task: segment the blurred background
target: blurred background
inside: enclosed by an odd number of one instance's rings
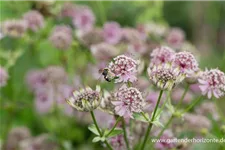
[[[88,131],[87,126],[90,122],[88,117],[90,116],[77,112],[76,115],[71,115],[71,110],[66,113],[70,114],[66,117],[60,112],[55,112],[42,115],[36,111],[39,104],[34,103],[37,96],[27,84],[28,73],[35,69],[42,69],[52,65],[63,66],[65,72],[57,68],[49,68],[50,71],[54,70],[58,74],[68,73],[69,82],[75,85],[95,85],[100,74],[96,73],[87,73],[84,68],[94,68],[91,66],[97,62],[90,51],[88,46],[80,44],[79,39],[75,38],[67,51],[59,50],[50,42],[49,38],[55,26],[61,24],[67,24],[73,29],[71,20],[67,18],[61,18],[60,14],[67,2],[53,1],[49,2],[33,1],[1,1],[1,6],[0,20],[1,24],[7,20],[21,18],[27,12],[31,10],[37,10],[43,15],[45,23],[43,28],[36,32],[29,31],[23,38],[13,38],[5,36],[1,29],[0,52],[0,57],[1,66],[6,68],[8,75],[8,80],[6,85],[0,89],[0,109],[0,117],[1,121],[0,130],[1,146],[4,143],[9,131],[13,128],[19,126],[25,126],[30,130],[30,134],[35,137],[43,133],[53,133],[52,142],[54,148],[54,141],[61,141],[62,145],[60,149],[72,149],[72,147],[83,149],[98,149],[101,147],[97,144],[91,144],[92,134]],[[140,25],[152,22],[168,27],[177,27],[184,31],[186,40],[190,42],[195,47],[201,68],[218,68],[225,72],[225,2],[221,1],[211,1],[206,2],[198,1],[156,1],[133,1],[129,2],[117,1],[96,1],[91,2],[79,1],[73,1],[69,3],[89,6],[95,16],[95,28],[102,28],[107,21],[116,21],[124,28],[136,28]],[[225,99],[221,98],[219,102],[222,112],[225,116]],[[102,86],[112,90],[113,85],[107,85],[104,82]],[[95,76],[95,80],[90,81],[90,75]],[[214,134],[220,129],[215,125]],[[73,30],[72,37],[76,36],[78,33]],[[95,33],[90,38],[95,38]],[[25,128],[22,132],[27,132]],[[202,148],[195,148],[200,150]]]

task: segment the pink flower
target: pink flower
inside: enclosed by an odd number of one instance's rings
[[[153,83],[154,84],[161,89],[170,90],[176,86],[174,85],[180,84],[178,83],[182,82],[185,77],[185,74],[182,73],[179,68],[175,68],[170,64],[164,64],[160,65],[154,65],[153,67],[149,67],[147,71],[148,71],[149,78]]]
[[[147,47],[145,43],[143,42],[139,42],[141,41],[137,42],[134,42],[130,44],[128,44],[128,52],[130,52],[132,54],[138,55],[143,54],[147,51]]]
[[[56,26],[51,35],[49,39],[50,39],[51,43],[57,48],[62,50],[66,50],[71,46],[72,42],[72,32],[70,28],[70,27],[63,25],[59,26]]]
[[[142,40],[145,40],[146,39],[148,35],[146,27],[144,24],[139,24],[139,26],[138,24],[136,28],[139,33]]]
[[[113,149],[118,150],[122,150],[126,149],[125,141],[124,140],[123,135],[120,135],[110,138],[110,144],[112,145]]]
[[[117,48],[112,45],[105,43],[101,43],[93,45],[92,44],[91,49],[90,47],[92,53],[96,59],[102,61],[107,60],[117,55],[119,51],[118,50]]]
[[[27,22],[28,26],[28,28],[32,29],[31,30],[36,32],[38,29],[43,28],[44,24],[44,19],[41,13],[37,12],[39,11],[31,10],[33,11],[30,11],[24,14],[23,19]]]
[[[141,41],[141,36],[139,32],[138,31],[138,30],[131,28],[123,28],[122,31],[122,37],[121,41],[125,42],[126,43],[130,43],[134,42]]]
[[[8,35],[9,36],[19,38],[17,37],[22,37],[26,31],[27,29],[27,22],[23,20],[7,20],[2,23],[1,24],[1,29],[4,35]]]
[[[37,90],[36,91],[35,96],[36,94],[35,103],[35,107],[38,113],[43,114],[48,113],[52,108],[54,104],[54,93],[53,88],[49,87],[51,88],[41,88]]]
[[[176,53],[175,55],[174,62],[173,62],[175,66],[179,67],[181,71],[187,75],[188,76],[192,76],[192,74],[193,74],[199,70],[198,65],[198,63],[193,54],[189,52],[184,51],[182,52]]]
[[[137,80],[136,76],[137,70],[137,65],[138,65],[137,61],[136,61],[131,58],[124,55],[120,55],[116,57],[115,57],[112,62],[111,61],[108,67],[109,68],[111,72],[113,72],[118,79],[116,79],[116,82],[133,82]]]
[[[47,77],[44,71],[42,70],[31,70],[33,71],[29,71],[26,76],[26,81],[30,89],[34,90],[45,86],[47,83],[48,82]]]
[[[174,50],[170,48],[165,46],[162,46],[153,50],[150,56],[151,56],[151,64],[154,65],[164,64],[165,63],[172,62],[172,61],[174,58],[175,52]]]
[[[82,9],[76,14],[76,15],[73,19],[73,23],[76,28],[80,30],[86,31],[90,31],[92,29],[95,22],[95,17],[91,9],[87,7]]]
[[[218,69],[212,69],[208,70],[205,70],[202,75],[200,79],[198,79],[198,80],[200,84],[199,88],[200,88],[203,95],[206,95],[207,93],[208,98],[211,98],[213,94],[217,99],[223,96],[224,96],[225,92],[225,74],[221,71]]]
[[[71,3],[67,2],[68,3],[64,3],[64,4],[61,11],[60,16],[67,17],[69,17],[74,18],[77,12],[77,6]]]
[[[122,86],[115,94],[115,101],[112,101],[112,104],[115,105],[115,112],[120,116],[124,116],[122,117],[129,118],[129,117],[133,118],[132,114],[134,113],[132,112],[141,112],[145,104],[145,102],[140,91],[135,88],[131,87],[127,88],[126,86]]]
[[[117,44],[120,40],[122,36],[122,32],[120,31],[122,31],[119,24],[116,22],[108,22],[104,24],[103,31],[104,37],[106,42],[110,43],[111,44]]]
[[[176,48],[180,48],[183,43],[185,39],[185,33],[179,28],[172,28],[167,37],[167,42],[171,47]]]
[[[5,69],[0,66],[0,87],[2,87],[6,85],[7,83],[8,77],[9,79],[8,73]]]

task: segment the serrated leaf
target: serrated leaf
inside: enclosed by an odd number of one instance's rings
[[[100,135],[98,132],[98,131],[95,125],[93,124],[92,124],[88,126],[88,129],[93,133],[96,135]]]
[[[150,118],[149,118],[149,115],[146,113],[144,115],[147,117],[145,118],[141,113],[133,113],[133,116],[135,120],[138,120],[143,122],[149,122]],[[146,118],[148,118],[146,119]],[[147,119],[148,119],[148,120]]]
[[[123,133],[123,130],[118,128],[116,128],[107,136],[108,138],[116,136]],[[105,135],[106,135],[110,132],[108,130]]]
[[[156,120],[151,123],[158,127],[162,127],[163,129],[164,125],[162,123]]]
[[[92,142],[95,143],[101,140],[101,137],[97,136],[98,137],[93,138]]]

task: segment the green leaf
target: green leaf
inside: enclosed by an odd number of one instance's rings
[[[108,138],[116,136],[123,133],[123,130],[119,128],[115,128],[107,137],[110,137]],[[106,135],[110,132],[108,131],[104,134]]]
[[[88,129],[93,133],[96,135],[100,135],[98,132],[98,131],[95,125],[93,124],[92,124],[88,126]]]
[[[151,123],[158,127],[162,127],[163,129],[164,125],[162,123],[157,120],[156,120]]]
[[[92,142],[95,143],[101,140],[101,137],[97,136],[98,137],[93,138]]]
[[[147,113],[144,113],[145,117],[141,113],[133,113],[133,116],[135,120],[138,120],[143,122],[149,122],[150,118],[149,118],[149,115]],[[146,117],[146,118],[145,117]]]

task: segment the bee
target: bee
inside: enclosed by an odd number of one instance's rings
[[[101,73],[104,77],[105,80],[109,82],[111,82],[113,80],[119,78],[117,77],[116,76],[113,72],[111,72],[109,68],[103,68],[105,69],[100,69],[99,72],[101,72]]]

